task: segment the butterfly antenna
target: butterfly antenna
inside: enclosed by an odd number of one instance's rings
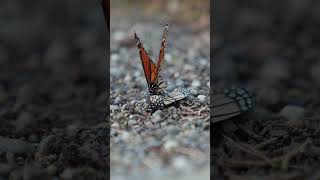
[[[134,31],[134,35],[136,42],[137,45],[139,49],[140,48],[142,47],[142,43],[141,43],[140,39],[136,33],[135,29]]]

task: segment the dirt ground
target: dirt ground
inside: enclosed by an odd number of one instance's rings
[[[215,124],[211,124],[211,177],[217,179],[320,179],[319,169],[320,165],[319,157],[320,153],[319,84],[320,71],[319,60],[319,2],[313,1],[269,1],[259,2],[250,0],[238,2],[227,0],[216,4],[214,17],[211,22],[214,28],[212,36],[211,52],[212,56],[211,77],[211,83],[216,89],[236,85],[242,85],[255,94],[257,104],[254,112]]]
[[[107,86],[105,73],[108,69],[106,47],[107,41],[106,27],[99,2],[94,3],[86,1],[50,1],[46,2],[34,0],[28,1],[6,1],[1,1],[0,20],[0,116],[0,179],[107,179],[109,175],[109,128],[106,120],[108,95],[106,91]]]

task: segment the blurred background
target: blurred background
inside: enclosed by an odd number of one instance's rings
[[[173,21],[182,23],[186,24],[195,25],[194,23],[202,24],[202,26],[209,26],[210,8],[210,0],[191,1],[193,0],[150,0],[152,1],[144,0],[134,1],[124,0],[119,1],[112,1],[112,10],[113,16],[126,13],[133,15],[126,17],[130,19],[135,17],[142,16],[146,19],[155,19],[159,20],[168,19]],[[121,11],[118,10],[121,9]]]
[[[320,66],[319,55],[319,13],[320,3],[312,0],[301,1],[297,0],[291,1],[286,0],[276,1],[259,1],[247,0],[239,2],[230,0],[224,1],[215,1],[212,16],[211,53],[212,57],[211,72],[211,83],[215,89],[233,86],[242,86],[247,88],[255,94],[257,105],[255,111],[247,116],[240,117],[212,126],[211,132],[218,132],[213,139],[212,157],[213,163],[211,171],[215,176],[220,177],[251,179],[305,179],[310,178],[318,179],[320,175],[315,171],[319,165],[318,157],[319,151],[313,151],[319,148],[320,127],[319,110],[319,72]],[[252,149],[267,161],[272,163],[266,166],[252,153],[241,150],[241,146]],[[231,139],[218,136],[222,133]]]
[[[108,85],[106,76],[108,68],[107,37],[107,30],[101,6],[99,1],[72,0],[68,1],[57,0],[53,1],[46,1],[34,0],[28,1],[10,0],[2,0],[0,4],[0,120],[0,179],[18,179],[22,177],[29,179],[46,178],[51,179],[55,177],[67,179],[75,179],[80,174],[84,178],[88,175],[92,178],[98,176],[105,176],[106,171],[98,171],[106,168],[109,163],[107,155],[108,143],[108,129],[105,124],[108,95],[106,91]]]

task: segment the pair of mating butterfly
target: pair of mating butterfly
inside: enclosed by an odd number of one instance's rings
[[[147,101],[148,105],[146,110],[152,113],[157,110],[165,107],[171,104],[188,97],[190,93],[186,90],[180,88],[170,93],[165,93],[166,84],[161,78],[161,68],[163,64],[164,60],[165,50],[167,43],[168,28],[170,27],[166,24],[163,34],[161,43],[160,50],[157,62],[157,65],[154,63],[144,48],[142,42],[138,36],[134,31],[134,35],[139,52],[140,57],[145,76],[148,86],[148,92]]]
[[[164,59],[164,52],[167,42],[168,24],[166,24],[164,31],[160,48],[160,51],[157,62],[157,65],[153,62],[144,48],[142,42],[135,32],[134,34],[137,46],[139,50],[140,57],[148,86],[149,96],[147,97],[147,101],[148,105],[147,110],[152,113],[158,109],[169,105],[185,98],[189,97],[189,92],[184,89],[178,89],[170,93],[165,93],[166,84],[162,80],[160,75],[161,69]],[[226,119],[236,116],[253,108],[254,99],[245,89],[239,88],[226,89],[225,92],[216,94],[213,97],[213,103],[210,108],[212,113],[213,122],[217,122]]]

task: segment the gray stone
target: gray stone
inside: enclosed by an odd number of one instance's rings
[[[0,152],[9,152],[15,154],[27,154],[32,152],[33,151],[33,147],[32,144],[29,143],[18,139],[12,139],[8,138],[0,137]]]
[[[198,95],[198,97],[197,98],[202,102],[206,100],[206,96],[204,95]]]
[[[302,118],[303,117],[305,113],[305,109],[302,107],[292,105],[288,105],[286,106],[281,110],[280,115],[281,116],[287,119],[288,120],[298,120]]]

